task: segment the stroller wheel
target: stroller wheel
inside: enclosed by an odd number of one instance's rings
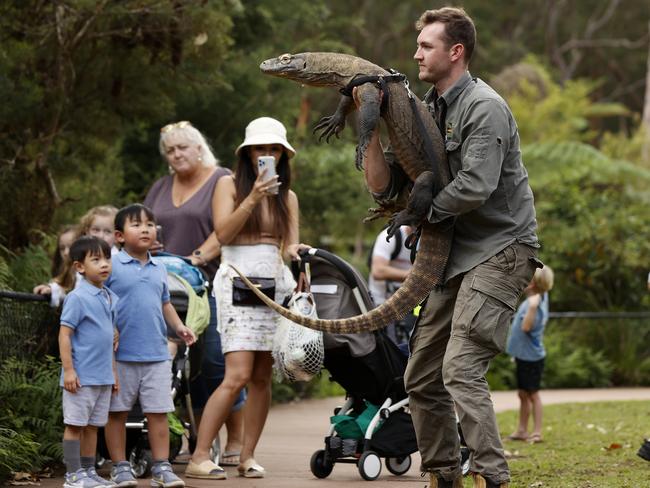
[[[411,465],[411,456],[407,455],[406,457],[390,457],[385,459],[385,465],[389,472],[393,474],[398,476],[404,474],[410,469]]]
[[[330,458],[327,454],[325,450],[317,450],[312,456],[310,462],[310,467],[312,474],[318,478],[326,478],[332,472],[334,465]]]
[[[358,469],[361,477],[368,481],[372,481],[378,478],[380,474],[381,470],[381,460],[375,452],[371,451],[365,451],[361,456],[358,461]]]
[[[150,450],[141,448],[139,446],[135,446],[131,451],[129,457],[129,462],[134,475],[137,478],[142,478],[148,476],[151,470],[153,463],[152,454]]]

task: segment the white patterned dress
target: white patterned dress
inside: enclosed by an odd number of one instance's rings
[[[275,301],[279,303],[297,286],[289,269],[283,262],[278,247],[270,244],[222,246],[221,263],[214,279],[213,292],[217,300],[218,330],[220,334],[223,354],[234,351],[271,351],[279,317],[277,313],[265,306],[233,306],[232,301],[232,278],[238,274],[228,265],[231,264],[238,268],[244,275],[275,279]]]

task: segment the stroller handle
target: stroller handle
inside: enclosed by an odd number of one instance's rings
[[[309,262],[311,257],[315,256],[325,260],[337,267],[337,268],[343,275],[348,286],[352,289],[358,287],[356,276],[348,264],[336,255],[325,250],[317,248],[309,248],[309,249],[298,251],[301,258],[300,265],[300,271],[305,271],[305,264]]]

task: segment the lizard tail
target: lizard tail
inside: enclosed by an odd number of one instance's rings
[[[411,272],[397,291],[385,302],[378,307],[365,314],[343,319],[312,319],[292,312],[279,305],[265,295],[256,287],[235,267],[230,265],[252,291],[270,308],[291,321],[309,328],[331,333],[357,333],[370,331],[383,328],[393,322],[402,318],[423,301],[434,287],[444,284],[444,273],[451,246],[451,234],[454,228],[450,225],[432,224],[427,223],[423,227],[419,249]]]

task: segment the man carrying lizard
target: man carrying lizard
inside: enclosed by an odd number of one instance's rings
[[[507,487],[510,477],[485,376],[491,359],[504,350],[510,321],[521,293],[541,264],[536,258],[538,245],[533,197],[521,158],[517,126],[506,102],[484,82],[469,75],[468,66],[474,49],[476,33],[473,21],[462,9],[446,7],[424,12],[416,24],[419,33],[414,57],[419,67],[419,79],[434,85],[425,97],[445,140],[452,181],[434,196],[427,211],[400,225],[418,225],[426,219],[433,223],[454,218],[454,238],[444,286],[432,290],[424,304],[410,341],[410,355],[405,381],[422,460],[422,471],[430,473],[430,488],[462,488],[458,437],[454,405],[470,452],[470,469],[474,474],[474,488]],[[364,157],[365,176],[369,188],[378,201],[394,198],[408,181],[389,150],[384,154],[376,129]]]

